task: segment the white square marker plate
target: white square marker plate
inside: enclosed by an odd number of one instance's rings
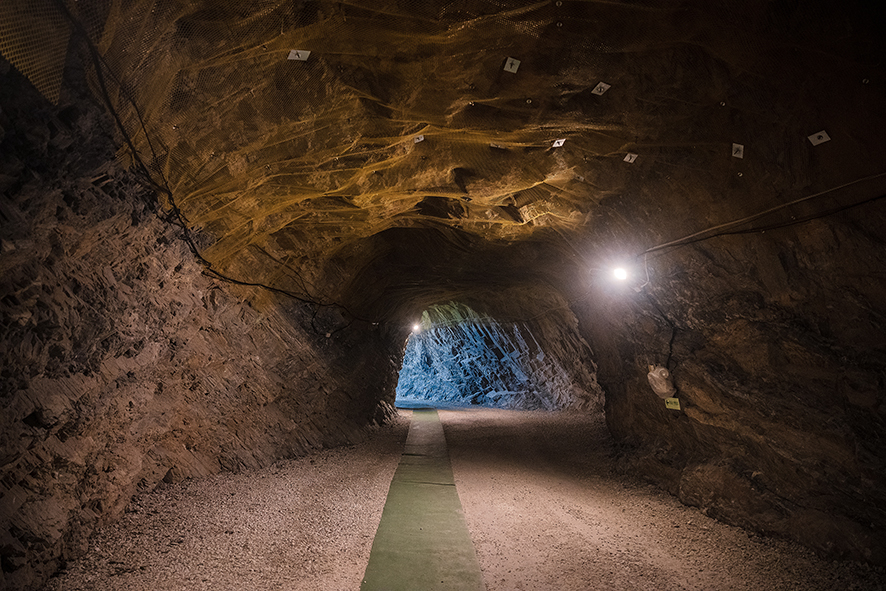
[[[521,63],[521,61],[514,58],[508,57],[506,61],[503,69],[508,72],[517,73],[519,67]]]
[[[732,157],[743,159],[744,153],[744,146],[740,144],[732,143]]]
[[[809,141],[814,145],[818,145],[830,141],[830,138],[826,131],[823,130],[819,132],[808,136]]]
[[[623,161],[628,163],[632,163],[637,159],[638,155],[633,153],[627,153],[623,160]]]
[[[414,143],[416,143],[416,144],[421,142],[424,141],[425,137],[423,135],[419,135],[414,137]]]
[[[592,91],[592,94],[599,95],[604,94],[612,86],[604,82],[599,82]]]
[[[563,146],[565,143],[566,139],[555,139],[552,146],[553,147],[555,148]]]
[[[291,60],[302,61],[306,61],[310,55],[311,51],[307,50],[291,50],[288,55],[288,59]]]

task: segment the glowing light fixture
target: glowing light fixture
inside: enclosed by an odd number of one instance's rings
[[[419,332],[421,329],[421,325],[417,323],[413,325],[413,332]]]
[[[620,281],[626,280],[628,275],[625,268],[620,267],[613,270],[613,274],[616,279]]]

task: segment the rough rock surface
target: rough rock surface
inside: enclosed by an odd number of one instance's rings
[[[173,195],[212,265],[246,282],[261,282],[332,306],[308,307],[265,293],[210,282],[170,229],[153,218],[154,201],[115,164],[135,157],[96,133],[113,127],[88,101],[70,102],[50,110],[2,63],[0,135],[3,401],[3,520],[23,522],[1,540],[4,577],[38,577],[102,515],[110,517],[138,482],[237,466],[357,434],[393,397],[393,381],[413,319],[430,306],[455,300],[505,324],[520,323],[566,305],[594,355],[608,426],[622,447],[623,465],[730,523],[799,540],[825,554],[886,563],[886,492],[885,202],[886,104],[882,10],[876,3],[825,0],[728,3],[694,0],[524,2],[351,0],[343,2],[133,2],[74,2],[96,47],[110,100],[156,184],[169,191],[160,215],[170,215]],[[667,410],[644,376],[650,363],[668,366],[683,409]],[[55,27],[36,27],[18,30],[22,45],[58,63]],[[528,325],[543,351],[556,350],[560,331],[548,322]],[[31,22],[56,10],[59,2],[36,0],[16,14]],[[604,272],[615,263],[634,267],[626,285],[613,286]],[[311,49],[308,61],[287,59],[291,49]]]
[[[885,404],[883,379],[886,360],[882,337],[886,315],[881,276],[886,260],[882,230],[886,215],[882,207],[750,237],[726,237],[650,262],[651,283],[640,292],[601,293],[577,311],[579,318],[595,318],[582,324],[583,332],[597,354],[600,382],[606,392],[606,418],[614,435],[625,445],[624,469],[643,473],[690,504],[702,507],[712,515],[753,530],[789,536],[827,555],[869,560],[882,565],[886,559],[886,480],[883,469]],[[647,364],[669,366],[683,410],[667,410],[646,380]]]
[[[330,312],[313,317],[311,307],[268,297],[256,298],[254,289],[223,286],[205,276],[173,226],[157,217],[143,188],[111,164],[103,131],[109,121],[80,105],[32,110],[39,101],[14,72],[3,72],[4,173],[18,182],[8,183],[0,205],[2,242],[0,299],[2,374],[0,378],[0,549],[2,560],[1,588],[29,588],[85,549],[87,537],[96,527],[118,518],[134,493],[190,477],[259,467],[315,449],[360,441],[368,424],[385,420],[396,377],[397,348],[390,348],[380,329],[364,325],[338,331]],[[67,177],[70,168],[88,171],[84,176]]]
[[[596,382],[590,350],[578,334],[574,324],[546,316],[549,329],[557,332],[557,338],[545,340],[546,348],[542,349],[528,324],[501,323],[491,318],[483,318],[467,306],[451,303],[446,305],[435,306],[424,312],[420,326],[409,337],[397,385],[397,400],[408,399],[412,402],[463,404],[515,409],[579,409],[591,412],[602,408],[603,394]],[[535,324],[541,324],[543,319],[536,319]]]

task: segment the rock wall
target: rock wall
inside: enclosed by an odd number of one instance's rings
[[[358,442],[373,423],[385,420],[393,398],[399,349],[382,329],[363,323],[346,324],[332,307],[315,314],[311,306],[208,279],[180,238],[178,229],[162,220],[152,204],[153,196],[113,164],[112,123],[85,99],[63,96],[61,107],[48,106],[8,65],[3,64],[0,123],[0,235],[3,241],[0,256],[0,525],[0,589],[33,589],[84,547],[90,531],[119,516],[134,492],[194,476],[261,466],[317,448]]]
[[[886,311],[882,272],[886,262],[882,229],[886,216],[882,204],[763,233],[716,238],[649,259],[649,283],[636,293],[630,286],[598,288],[592,299],[576,306],[583,333],[597,354],[599,380],[606,393],[606,413],[611,432],[624,445],[623,467],[660,484],[685,501],[731,524],[795,539],[826,555],[886,564],[886,465],[886,387],[886,351],[883,340]],[[668,365],[674,379],[683,410],[668,410],[646,381],[647,364]]]
[[[423,328],[410,334],[397,387],[397,398],[422,401],[467,404],[516,409],[601,409],[603,396],[594,376],[595,365],[590,358],[590,350],[572,325],[561,322],[551,322],[555,337],[539,342],[526,324],[501,323],[491,318],[482,318],[467,306],[452,303],[433,307],[423,315]]]

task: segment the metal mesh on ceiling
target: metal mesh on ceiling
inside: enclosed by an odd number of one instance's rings
[[[37,89],[50,101],[56,104],[58,100],[70,33],[68,24],[63,15],[56,9],[51,0],[36,0],[32,3],[4,2],[0,3],[0,53],[32,82]]]
[[[303,285],[294,270],[300,263],[390,228],[425,224],[429,218],[496,241],[525,238],[543,226],[573,232],[585,226],[599,203],[623,192],[655,163],[662,187],[677,193],[698,182],[728,194],[736,172],[731,143],[748,135],[751,124],[739,120],[742,111],[760,115],[759,128],[790,128],[790,139],[761,140],[753,150],[775,162],[803,149],[802,125],[788,116],[766,113],[777,96],[767,77],[786,75],[771,58],[775,42],[762,40],[782,16],[764,7],[747,16],[730,9],[693,11],[693,2],[540,2],[351,0],[344,2],[110,0],[73,16],[83,22],[106,63],[109,96],[138,152],[157,179],[167,184],[191,226],[204,230],[214,241],[203,255],[220,269],[261,281],[273,276],[285,290]],[[41,0],[28,12],[3,2],[2,50],[50,99],[57,96],[64,30],[52,0]],[[779,180],[755,172],[749,159],[742,200],[721,202],[723,216],[754,205],[754,194],[764,203],[775,191],[790,192],[809,184],[803,166],[794,166]],[[428,206],[442,199],[457,202],[459,207]],[[291,51],[311,52],[306,60],[292,58]],[[506,70],[511,59],[521,60],[515,72]],[[641,154],[633,164],[623,161],[628,153]],[[611,85],[604,93],[594,92],[601,81]]]

